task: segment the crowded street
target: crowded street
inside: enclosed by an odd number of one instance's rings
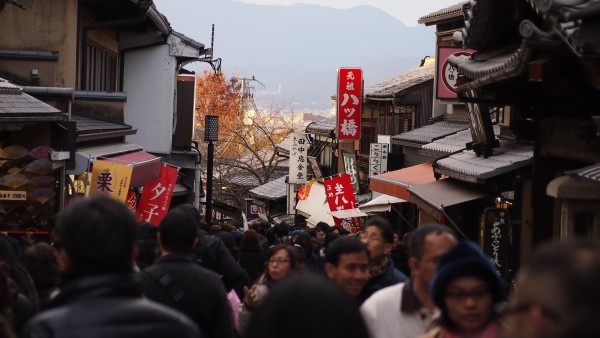
[[[600,112],[600,2],[590,0],[439,0],[418,3],[354,0],[342,4],[332,0],[0,0],[0,338],[156,338],[600,338]]]

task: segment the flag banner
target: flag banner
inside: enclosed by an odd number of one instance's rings
[[[103,195],[107,195],[125,203],[129,189],[130,182],[133,169],[131,166],[127,165],[119,164],[104,160],[96,160],[93,164],[92,177],[89,196]]]
[[[357,207],[356,198],[355,198],[350,176],[347,174],[343,174],[327,178],[323,182],[325,189],[325,191],[330,211],[353,209]],[[345,229],[355,233],[361,229],[360,218],[340,219],[334,217],[335,225],[343,227]]]
[[[290,136],[291,141],[289,171],[289,183],[299,184],[303,184],[307,182],[308,151],[309,143],[306,134],[296,133],[292,133]]]
[[[137,203],[138,197],[136,192],[134,189],[130,189],[128,192],[126,199],[126,202],[125,202],[127,206],[131,211],[135,213],[137,208]]]
[[[178,174],[178,168],[164,164],[161,168],[161,176],[156,180],[144,185],[139,200],[137,210],[138,218],[140,222],[148,222],[157,227],[168,211]]]
[[[389,144],[383,143],[370,143],[369,170],[369,177],[375,176],[383,173],[387,172],[387,168],[389,152]]]
[[[336,134],[338,139],[359,140],[361,135],[362,98],[363,94],[363,74],[361,68],[338,68],[337,95],[337,123]]]

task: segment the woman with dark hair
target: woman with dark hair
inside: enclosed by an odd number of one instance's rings
[[[499,333],[499,314],[495,311],[504,300],[505,288],[502,282],[498,277],[496,269],[490,258],[484,255],[474,243],[467,241],[462,241],[441,257],[437,271],[430,283],[430,292],[434,302],[441,311],[440,327],[434,329],[420,338],[497,338]]]
[[[369,338],[369,333],[355,301],[338,287],[324,277],[314,274],[304,274],[291,277],[282,282],[277,284],[265,299],[253,317],[244,338],[278,338],[282,337],[291,338]]]
[[[28,271],[32,278],[35,285],[38,297],[38,303],[40,310],[45,309],[53,294],[58,291],[58,286],[61,280],[61,274],[62,268],[60,258],[55,248],[48,244],[43,242],[38,242],[25,249],[21,258],[21,262],[24,268]]]
[[[305,269],[305,263],[304,258],[298,249],[291,245],[282,243],[283,244],[277,244],[270,248],[267,258],[266,266],[263,274],[253,285],[250,289],[245,288],[245,295],[237,326],[238,333],[243,335],[254,310],[259,307],[262,300],[272,287],[280,281]]]
[[[249,229],[244,232],[242,236],[239,252],[239,263],[241,267],[245,269],[248,274],[249,279],[252,284],[257,281],[264,269],[266,259],[261,249],[258,235],[256,231]]]

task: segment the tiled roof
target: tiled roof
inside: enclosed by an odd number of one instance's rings
[[[132,126],[122,123],[111,121],[106,121],[84,116],[74,114],[71,116],[71,120],[76,122],[76,130],[78,134],[83,134],[99,132],[107,131],[126,130],[131,130]]]
[[[257,187],[249,191],[250,194],[256,197],[271,200],[277,200],[286,197],[288,185],[287,186],[286,180],[287,176],[284,176]]]
[[[52,117],[56,117],[61,115],[61,111],[23,92],[21,88],[10,83],[4,79],[0,78],[0,117],[41,117],[45,116]]]
[[[288,139],[276,145],[277,152],[280,153],[284,154],[288,156],[289,156],[290,151],[291,147],[291,141]]]
[[[259,185],[259,181],[258,180],[255,176],[248,174],[246,175],[235,175],[228,179],[228,182],[232,184],[249,187],[255,187]]]
[[[314,122],[308,125],[306,129],[306,133],[324,134],[328,135],[332,133],[336,128],[336,125],[337,121],[335,117],[331,117],[331,118],[324,119],[320,121]]]
[[[459,17],[463,15],[462,9],[464,5],[469,4],[469,1],[463,1],[459,3],[439,10],[428,14],[423,16],[418,19],[418,24],[433,24],[447,19]]]
[[[390,97],[394,97],[394,95],[401,91],[422,83],[433,79],[435,70],[434,65],[425,65],[405,73],[386,79],[367,84],[365,87],[365,96],[368,100],[369,97],[375,98]]]
[[[408,132],[392,136],[393,141],[423,144],[431,143],[433,141],[469,128],[467,123],[447,121],[442,121],[433,124],[427,125],[423,127],[414,129]]]
[[[599,181],[600,181],[600,163],[596,163],[596,164],[579,169],[566,172],[565,174],[570,175],[574,175],[592,180]]]
[[[466,143],[472,142],[472,135],[470,129],[465,129],[449,136],[436,140],[431,143],[423,145],[422,148],[424,150],[434,151],[442,153],[451,153],[456,152],[466,147]]]
[[[500,147],[493,149],[493,155],[487,158],[479,157],[471,150],[466,150],[460,153],[438,160],[434,165],[434,171],[439,174],[445,175],[466,181],[475,182],[482,182],[489,178],[497,176],[531,164],[533,157],[533,148],[531,145],[505,141],[500,141]]]

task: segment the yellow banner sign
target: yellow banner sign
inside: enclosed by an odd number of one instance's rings
[[[92,175],[92,179],[90,187],[90,196],[105,194],[124,202],[126,201],[127,195],[129,188],[133,168],[128,165],[119,164],[108,161],[96,160],[93,165]]]

